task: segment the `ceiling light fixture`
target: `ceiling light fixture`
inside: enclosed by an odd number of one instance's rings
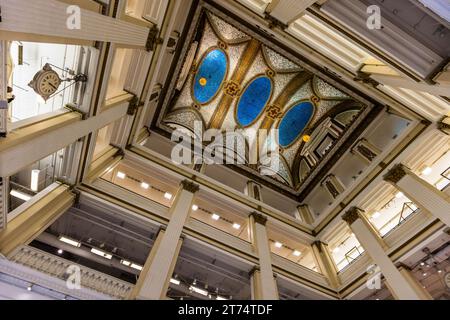
[[[38,191],[39,179],[40,170],[35,169],[31,171],[31,179],[30,188],[31,190],[36,192]]]
[[[93,249],[92,247],[91,252],[95,254],[103,257],[110,260],[112,259],[112,255],[105,252],[101,250],[94,248]]]
[[[164,198],[168,199],[166,200],[171,200],[173,196],[171,193],[167,192],[164,194]]]
[[[217,300],[227,300],[227,299],[221,296],[217,296],[216,299]]]
[[[121,260],[120,263],[126,266],[130,266],[131,264],[131,262],[126,260]]]
[[[132,263],[130,267],[140,271],[144,268],[143,267],[137,264],[133,263]]]
[[[333,253],[335,253],[335,254],[339,252],[340,251],[340,247],[337,247],[333,249]]]
[[[32,285],[30,285],[27,287],[27,291],[31,291],[32,289]]]
[[[24,193],[14,189],[10,191],[10,195],[17,198],[22,200],[25,201],[29,201],[32,197],[33,196]]]
[[[427,167],[424,168],[421,173],[422,173],[422,175],[426,176],[430,174],[431,174],[432,170],[432,168],[427,166]]]
[[[147,190],[148,188],[149,190],[150,185],[148,183],[144,182],[142,182],[141,185],[142,188]]]
[[[294,250],[293,253],[294,256],[299,257],[301,254],[301,252],[297,250]]]
[[[241,228],[241,225],[237,223],[233,223],[233,228],[237,230]]]
[[[59,241],[60,239],[60,241],[73,246],[76,247],[81,247],[81,243],[77,241],[73,240],[63,236],[60,236]]]
[[[199,207],[198,206],[194,204],[193,206],[192,204],[192,209],[193,211],[197,211]]]
[[[220,216],[219,215],[214,213],[214,215],[213,213],[211,217],[213,220],[217,220],[216,221],[220,219]]]
[[[205,290],[194,286],[190,286],[189,290],[192,291],[193,291],[204,296],[207,296],[208,295],[208,291]]]
[[[125,179],[126,175],[125,173],[118,171],[117,173],[117,177],[121,179]]]
[[[276,243],[274,244],[276,248],[281,248],[283,246],[282,243],[278,242],[274,242]]]
[[[57,251],[60,256],[63,252],[63,250],[62,249],[58,249],[58,251]]]
[[[180,280],[179,280],[172,278],[170,279],[170,283],[177,285],[180,285]]]

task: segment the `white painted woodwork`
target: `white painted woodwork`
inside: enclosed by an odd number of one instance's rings
[[[321,8],[322,11],[339,22],[361,38],[407,67],[423,78],[426,78],[441,62],[444,59],[432,51],[427,47],[385,19],[380,20],[383,28],[375,31],[368,28],[366,24],[369,16],[366,12],[367,6],[363,3],[359,1],[334,1],[327,1]]]
[[[285,24],[289,24],[292,21],[298,17],[311,5],[317,1],[315,0],[280,0],[272,9],[270,15]]]
[[[159,26],[161,26],[162,25],[169,1],[167,0],[145,0],[145,5],[143,13],[143,18]]]
[[[92,132],[94,132],[101,128],[125,115],[128,107],[128,103],[122,103],[103,112],[96,116],[83,121],[78,121],[39,136],[32,138],[25,142],[7,149],[0,153],[0,176],[9,176],[17,172],[21,169],[59,150]]]
[[[450,84],[444,85],[438,85],[440,84],[432,85],[421,83],[415,82],[409,79],[404,78],[399,76],[386,75],[376,74],[372,74],[371,78],[384,85],[392,87],[408,89],[410,90],[429,93],[429,94],[439,96],[443,96],[450,97]]]
[[[0,25],[0,30],[30,34],[35,34],[65,38],[85,40],[110,42],[124,45],[145,47],[148,35],[150,29],[110,17],[104,16],[98,13],[85,9],[81,9],[81,28],[72,30],[67,27],[67,21],[70,16],[67,12],[68,5],[59,1],[51,0],[1,0],[0,4],[2,8],[2,22]]]

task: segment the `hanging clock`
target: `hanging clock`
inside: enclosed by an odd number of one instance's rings
[[[72,84],[79,82],[87,82],[87,76],[83,74],[76,75],[73,71],[69,70],[69,74],[73,76],[72,78],[61,79],[61,78],[57,72],[53,70],[52,66],[48,63],[43,66],[41,70],[36,73],[32,81],[28,85],[39,95],[46,101],[51,97],[56,94],[62,82],[73,82]],[[68,85],[61,90],[62,91],[68,88]],[[60,69],[65,72],[67,70]]]

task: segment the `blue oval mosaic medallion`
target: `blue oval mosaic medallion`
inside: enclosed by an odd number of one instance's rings
[[[264,108],[270,98],[272,89],[272,81],[266,76],[256,78],[248,84],[239,101],[236,114],[237,121],[240,125],[245,127],[249,125],[260,115]]]
[[[279,127],[279,144],[283,147],[285,147],[296,141],[305,128],[313,114],[314,110],[314,105],[310,102],[301,102],[290,109],[286,112],[281,121]]]
[[[227,70],[228,60],[225,52],[219,49],[214,49],[204,57],[198,69],[194,79],[193,91],[194,99],[201,104],[205,104],[211,101],[221,86],[225,78]]]

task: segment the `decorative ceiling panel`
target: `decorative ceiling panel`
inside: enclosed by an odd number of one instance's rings
[[[293,195],[298,195],[326,164],[338,149],[342,151],[342,147],[354,130],[362,127],[362,121],[370,121],[368,115],[374,105],[295,53],[269,40],[242,21],[205,2],[201,3],[195,10],[192,23],[187,22],[186,41],[172,67],[173,75],[168,81],[159,108],[160,112],[156,125],[168,133],[180,128],[193,132],[193,120],[202,121],[204,129],[230,130],[279,129],[277,138],[269,137],[266,143],[258,144],[256,139],[249,139],[247,146],[250,150],[257,147],[277,153],[281,164],[277,169],[266,165],[262,155],[257,164],[232,165],[237,169],[258,180],[263,181]]]

